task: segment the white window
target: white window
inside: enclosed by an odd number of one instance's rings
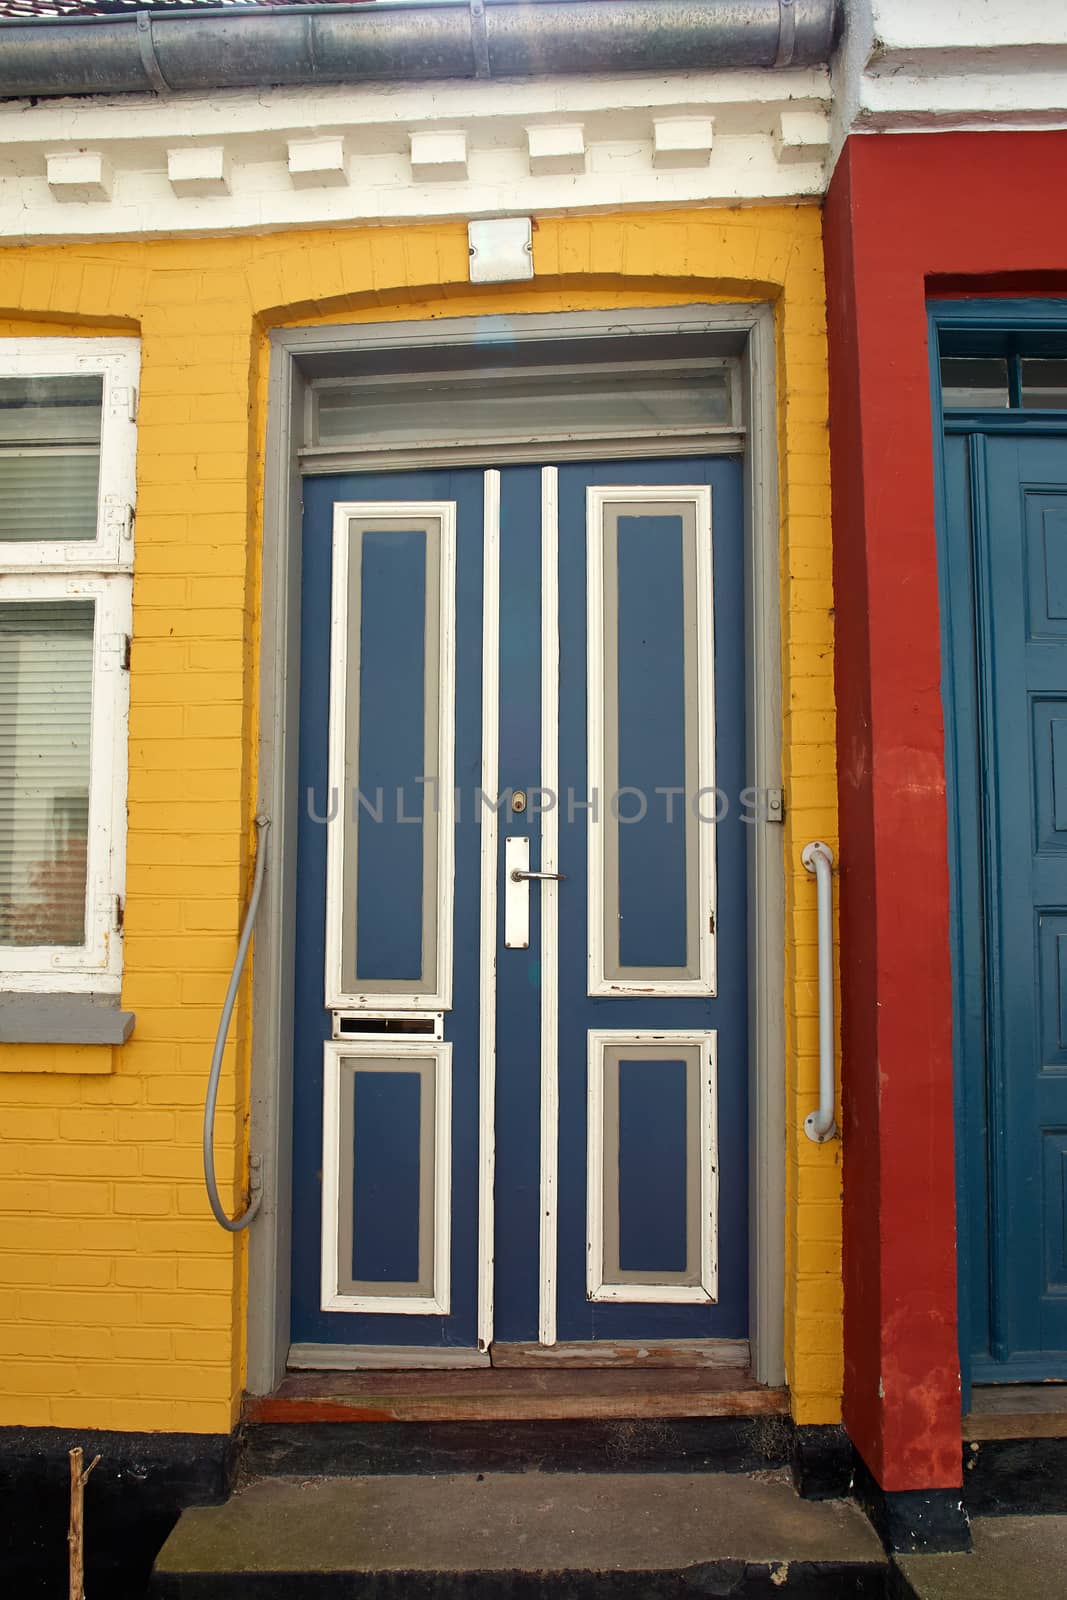
[[[0,991],[114,995],[121,981],[121,931],[124,889],[129,647],[131,621],[138,345],[135,340],[44,339],[0,340]]]

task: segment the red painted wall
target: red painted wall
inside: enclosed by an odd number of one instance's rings
[[[951,1487],[962,1481],[957,1335],[949,917],[940,649],[926,307],[927,294],[1067,294],[1067,211],[1052,200],[1067,179],[1067,132],[852,136],[841,156],[827,197],[825,225],[829,337],[841,862],[840,889],[844,1151],[845,1423],[865,1462],[886,1490]]]

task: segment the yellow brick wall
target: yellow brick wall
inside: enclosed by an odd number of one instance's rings
[[[225,1432],[236,1417],[244,1363],[244,1243],[221,1232],[209,1216],[200,1171],[200,1112],[211,1045],[247,889],[255,755],[260,515],[269,328],[282,324],[658,305],[769,297],[777,308],[780,406],[787,878],[787,1362],[798,1421],[836,1420],[841,1382],[838,1146],[815,1149],[799,1131],[817,1082],[814,893],[798,855],[807,838],[836,839],[824,294],[819,211],[812,206],[544,220],[535,234],[536,284],[475,291],[468,284],[465,228],[455,225],[274,234],[269,236],[0,249],[0,336],[138,332],[143,340],[131,688],[129,826],[124,1005],[137,1013],[136,1034],[122,1049],[0,1046],[0,1424]],[[250,1040],[246,987],[226,1056],[216,1144],[222,1192],[236,1207],[244,1161]]]

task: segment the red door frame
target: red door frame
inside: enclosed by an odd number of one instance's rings
[[[824,211],[829,343],[839,785],[844,1168],[845,1424],[868,1468],[885,1491],[953,1487],[961,1483],[960,1391],[957,1316],[949,894],[935,508],[926,300],[937,293],[1067,295],[1067,214],[1053,202],[1067,175],[1067,131],[850,136],[837,164]]]

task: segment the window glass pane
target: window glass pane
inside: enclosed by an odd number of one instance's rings
[[[943,404],[946,409],[961,408],[1006,408],[1009,404],[1007,360],[1003,357],[963,357],[947,356],[941,358],[941,373]]]
[[[0,601],[0,946],[77,945],[85,943],[85,920],[94,613],[93,601]]]
[[[320,445],[419,442],[447,445],[484,439],[529,441],[540,434],[600,437],[654,429],[704,428],[732,423],[732,395],[728,370],[693,368],[634,369],[568,374],[477,375],[429,374],[409,383],[361,383],[317,389],[317,441]]]
[[[1067,359],[1027,359],[1021,360],[1021,386],[1023,406],[1028,408],[1067,409]]]
[[[0,377],[0,542],[91,540],[96,537],[100,438],[103,384],[102,375],[78,375],[58,377]]]

